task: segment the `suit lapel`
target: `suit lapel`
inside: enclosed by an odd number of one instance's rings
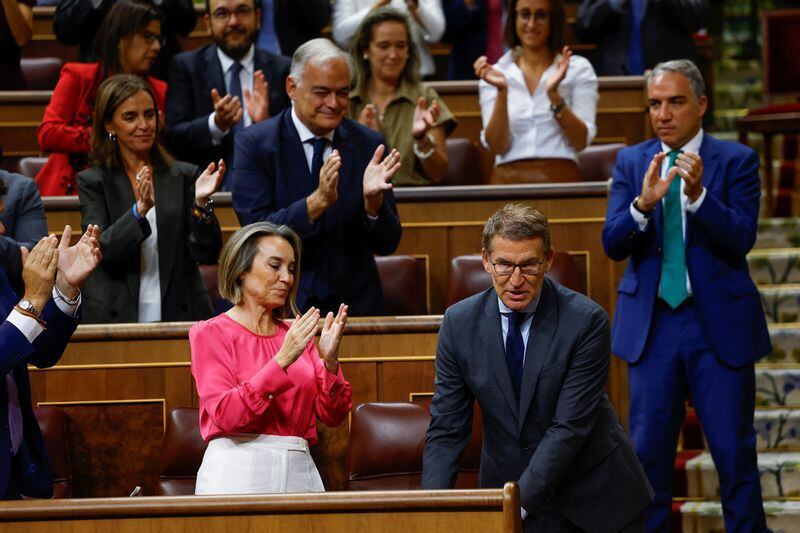
[[[283,111],[282,120],[281,136],[282,140],[281,145],[282,176],[279,178],[286,181],[285,186],[289,189],[296,189],[304,196],[311,194],[318,186],[318,177],[312,178],[302,143],[292,120],[290,107]]]
[[[112,215],[111,219],[116,220],[130,209],[136,200],[129,180],[126,174],[120,169],[115,167],[109,170],[106,182],[107,190],[106,199],[108,206],[108,210]],[[126,280],[133,297],[138,301],[139,285],[139,269],[127,271]]]
[[[218,57],[216,45],[211,45],[206,50],[203,56],[207,67],[203,69],[207,87],[209,91],[214,87],[219,92],[220,96],[225,96],[227,93],[222,67]]]
[[[352,175],[353,169],[353,160],[354,152],[351,139],[347,130],[344,125],[344,120],[336,129],[334,134],[333,147],[338,150],[342,159],[342,165],[339,172],[339,179],[338,188],[339,192],[347,190],[350,190],[349,185],[350,180],[355,179]],[[359,175],[358,179],[363,179]]]
[[[549,280],[545,279],[543,284],[540,299],[531,326],[528,338],[520,397],[520,405],[519,430],[521,431],[534,395],[542,366],[549,354],[552,341],[557,328],[558,318],[555,291]]]
[[[159,276],[162,302],[169,287],[176,253],[181,243],[177,242],[178,233],[177,228],[181,227],[180,217],[184,216],[183,209],[183,178],[172,172],[172,168],[159,168],[154,175],[154,183],[157,235],[157,242],[159,262]]]
[[[702,185],[710,192],[714,186],[717,179],[718,179],[717,172],[719,164],[719,152],[716,146],[716,140],[707,133],[704,133],[702,143],[699,152],[703,166]],[[693,230],[692,217],[687,217],[686,224],[686,245],[688,246],[692,236]]]
[[[486,292],[486,297],[483,309],[483,318],[480,322],[480,337],[482,344],[477,352],[480,357],[486,356],[488,363],[494,374],[500,389],[503,393],[508,405],[516,418],[518,414],[518,403],[515,397],[505,357],[505,349],[502,334],[501,320],[495,290],[491,289]]]
[[[268,81],[268,74],[270,70],[270,66],[272,59],[270,55],[263,51],[255,47],[254,60],[254,71],[261,70]]]

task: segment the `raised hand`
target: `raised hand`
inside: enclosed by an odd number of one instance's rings
[[[385,145],[380,145],[374,153],[373,157],[364,172],[363,179],[363,192],[365,203],[365,209],[367,213],[372,216],[377,216],[383,201],[383,191],[392,190],[392,185],[391,181],[401,166],[399,152],[394,148],[386,158],[382,160],[385,149]]]
[[[151,167],[145,165],[136,173],[136,182],[137,186],[136,193],[137,200],[136,204],[137,210],[140,216],[145,216],[149,210],[153,207],[155,201],[154,196],[153,176]]]
[[[420,97],[414,112],[412,123],[412,136],[416,139],[421,139],[428,131],[434,127],[439,116],[440,112],[440,108],[438,100],[434,99],[430,106],[426,109],[426,98]]]
[[[480,56],[474,63],[473,67],[475,72],[476,77],[482,79],[502,91],[506,90],[508,86],[506,77],[503,73],[493,67],[489,62],[487,56]]]
[[[287,368],[297,360],[311,341],[316,333],[318,322],[321,314],[317,308],[312,307],[301,316],[297,316],[287,332],[282,345],[275,357],[276,361],[283,369]]]
[[[89,225],[79,241],[74,246],[70,246],[72,229],[68,224],[64,229],[62,237],[58,246],[58,261],[57,266],[58,274],[57,281],[59,290],[66,296],[72,300],[77,295],[78,291],[87,277],[99,264],[102,258],[99,245],[100,228],[96,225]]]
[[[254,124],[268,118],[269,114],[268,84],[262,71],[258,70],[254,72],[253,81],[253,88],[252,92],[248,89],[244,90],[244,98],[247,112]]]
[[[339,364],[338,357],[338,351],[347,318],[348,305],[341,304],[335,317],[331,311],[327,315],[322,330],[319,342],[319,352],[328,370],[333,373],[337,373]]]
[[[667,174],[666,179],[661,180],[660,176],[662,163],[666,155],[664,152],[658,152],[653,158],[646,172],[643,182],[642,189],[639,199],[639,207],[646,211],[651,211],[655,206],[668,192],[671,182],[677,175],[678,171],[678,167],[672,167]]]
[[[341,154],[338,150],[334,149],[331,154],[321,167],[320,172],[318,190],[320,194],[326,201],[326,205],[329,206],[336,202],[338,198],[338,186],[339,170],[342,164]]]
[[[568,46],[564,46],[560,57],[556,64],[554,72],[548,77],[546,84],[546,91],[551,100],[559,98],[557,90],[559,85],[564,79],[568,70],[570,57],[572,56],[572,51]]]
[[[223,97],[221,97],[216,89],[211,89],[211,97],[215,112],[214,122],[220,130],[225,131],[229,129],[241,119],[243,115],[243,109],[240,101],[238,97],[229,94]]]
[[[377,114],[374,104],[367,104],[362,110],[358,118],[358,122],[363,125],[375,131],[379,131],[379,127],[377,118]]]
[[[197,179],[195,183],[195,204],[202,207],[208,200],[210,196],[218,190],[223,180],[226,169],[224,161],[221,158],[216,166],[214,162],[211,162],[201,175]]]
[[[54,235],[49,235],[40,240],[29,253],[22,253],[23,262],[22,277],[25,289],[23,298],[30,301],[37,310],[41,312],[51,296],[59,258],[58,241]]]

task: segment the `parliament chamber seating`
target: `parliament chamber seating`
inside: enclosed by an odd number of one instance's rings
[[[40,406],[34,408],[34,413],[43,436],[50,461],[53,480],[53,499],[70,498],[72,493],[72,472],[70,460],[70,451],[68,435],[66,424],[66,416],[63,410],[50,406]]]
[[[425,273],[419,261],[409,254],[375,257],[381,281],[388,315],[392,316],[425,315],[429,313],[426,296]]]
[[[484,150],[477,141],[466,138],[450,138],[445,141],[449,164],[443,180],[438,185],[444,186],[479,185],[487,183],[491,164],[488,160]]]
[[[168,418],[160,455],[159,477],[156,486],[156,496],[166,496],[193,495],[195,490],[196,475],[201,463],[207,445],[200,435],[198,409],[191,406],[173,409]]]
[[[358,405],[352,412],[351,418],[347,490],[408,490],[419,489],[421,485],[422,461],[426,431],[430,421],[429,402],[397,402],[393,403],[366,403]],[[461,458],[460,469],[455,489],[478,488],[478,471],[480,463],[482,436],[482,418],[476,403],[471,439]]]
[[[485,271],[480,255],[465,255],[455,257],[451,259],[446,303],[448,307],[491,286],[492,282],[490,274]],[[585,280],[579,274],[576,263],[572,256],[565,252],[555,252],[551,269],[546,275],[565,286],[586,295],[586,287]]]
[[[578,165],[583,181],[605,181],[612,177],[612,172],[615,165],[618,152],[627,145],[623,143],[612,143],[606,144],[590,145],[578,154]]]
[[[31,91],[48,91],[54,89],[58,81],[63,62],[60,58],[54,57],[39,57],[37,58],[24,58],[20,60],[20,65],[27,85],[27,89]]]
[[[47,157],[26,157],[19,160],[17,172],[24,176],[34,179],[38,173],[47,161]]]

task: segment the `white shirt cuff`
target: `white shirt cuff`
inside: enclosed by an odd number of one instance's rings
[[[223,131],[216,125],[215,118],[215,112],[213,112],[209,115],[208,122],[208,126],[213,146],[220,145],[223,138],[229,131]]]
[[[66,315],[73,318],[76,316],[78,307],[80,306],[81,300],[81,296],[80,291],[75,299],[71,301],[58,289],[56,284],[54,284],[52,294],[54,300],[58,308]]]
[[[37,336],[45,330],[36,319],[25,315],[15,309],[7,316],[7,321],[14,325],[26,338],[32,344]]]
[[[693,214],[699,209],[703,202],[706,196],[707,190],[704,186],[702,192],[695,202],[691,203],[687,203],[686,208],[686,212],[689,214]]]
[[[523,522],[526,518],[528,513],[527,512],[524,508],[520,507],[521,513],[521,520],[523,520]]]
[[[649,222],[649,218],[645,216],[633,206],[633,202],[631,202],[629,208],[631,215],[638,226],[640,231],[644,232],[647,227]]]

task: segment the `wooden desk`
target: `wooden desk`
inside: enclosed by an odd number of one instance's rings
[[[189,532],[230,533],[258,531],[265,533],[368,533],[456,531],[466,533],[521,533],[519,491],[516,483],[507,483],[503,489],[463,491],[390,491],[271,495],[159,497],[69,500],[17,501],[0,503],[0,523],[6,533],[26,533],[33,531],[44,533],[92,533],[97,532],[134,533]]]

